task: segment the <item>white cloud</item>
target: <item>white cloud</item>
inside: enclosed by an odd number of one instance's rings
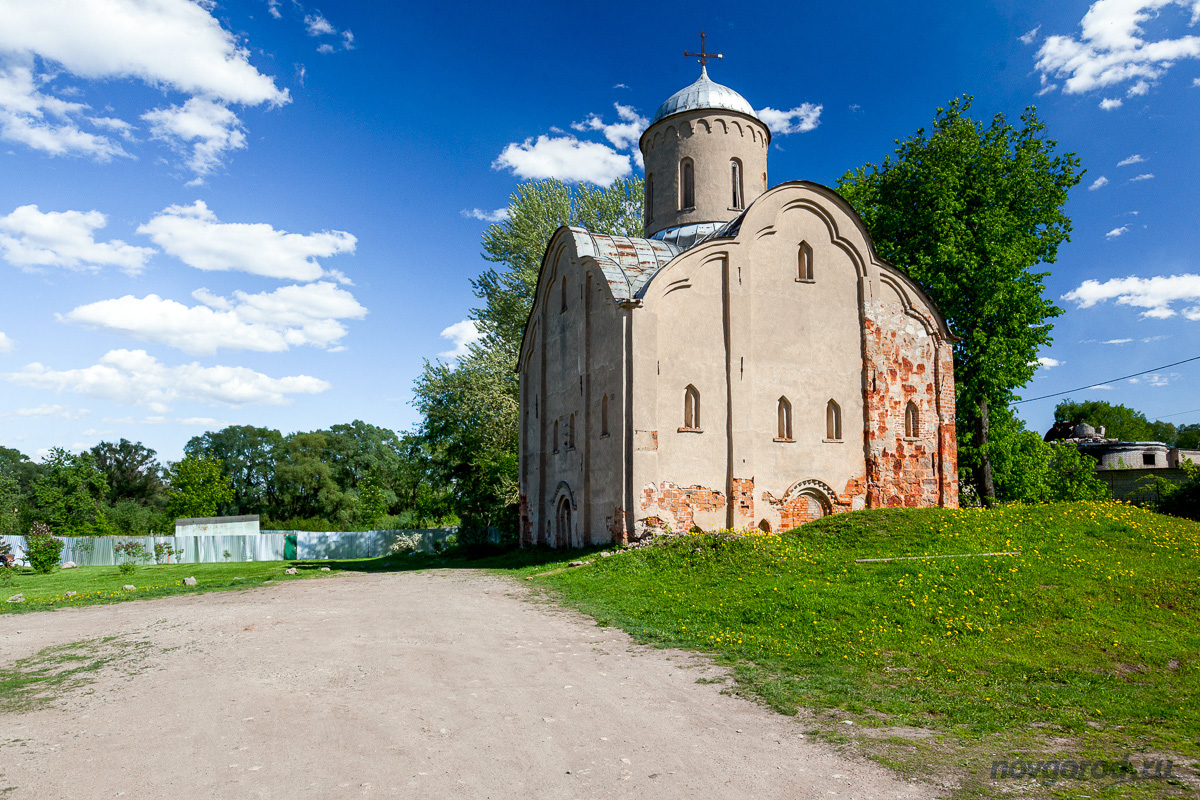
[[[143,350],[109,350],[96,365],[77,369],[55,370],[38,363],[31,363],[19,371],[2,375],[5,379],[26,387],[75,392],[124,405],[143,406],[158,414],[166,413],[176,402],[237,405],[279,405],[291,402],[293,395],[319,393],[331,388],[328,382],[308,375],[274,378],[247,368],[224,366],[203,367],[196,362],[173,367],[162,364]]]
[[[96,242],[95,231],[106,226],[107,217],[98,211],[41,212],[35,204],[17,207],[11,214],[0,218],[0,253],[10,263],[27,271],[43,267],[56,266],[74,270],[97,269],[102,266],[115,266],[131,276],[142,272],[149,257],[156,251],[152,248],[132,246],[120,240]]]
[[[1118,237],[1122,235],[1128,231],[1128,226],[1124,226],[1111,230],[1106,233],[1106,237],[1110,239]]]
[[[1087,280],[1074,290],[1064,295],[1062,299],[1075,302],[1079,308],[1087,308],[1108,300],[1114,300],[1119,304],[1146,309],[1140,316],[1152,318],[1168,318],[1180,313],[1189,320],[1200,321],[1200,275],[1190,274],[1159,276],[1146,279],[1133,276],[1105,281]],[[1177,303],[1196,303],[1177,312],[1171,305]]]
[[[1123,338],[1117,339],[1107,340],[1100,343],[1105,344],[1121,345],[1130,343],[1134,340],[1130,338]]]
[[[757,111],[757,115],[775,135],[784,135],[808,132],[818,127],[823,106],[817,104],[806,103],[787,111],[782,111],[767,107]]]
[[[227,151],[246,148],[245,130],[240,119],[224,105],[208,99],[192,97],[181,106],[154,109],[142,115],[142,119],[150,123],[152,137],[166,141],[174,148],[185,150],[190,146],[191,152],[186,165],[198,176],[208,175],[219,165]]]
[[[1096,0],[1082,18],[1079,37],[1055,35],[1047,37],[1037,53],[1036,68],[1043,74],[1064,79],[1063,92],[1077,94],[1134,81],[1130,96],[1142,94],[1180,59],[1200,57],[1200,37],[1190,35],[1172,39],[1164,36],[1155,40],[1146,39],[1143,24],[1151,20],[1167,23],[1161,12],[1172,6],[1191,11],[1190,23],[1195,24],[1200,16],[1196,0]],[[1119,106],[1120,100],[1105,100],[1100,106],[1108,110]]]
[[[192,294],[202,305],[190,306],[152,294],[142,298],[130,295],[80,306],[58,318],[63,321],[94,329],[124,334],[139,340],[165,344],[195,355],[214,354],[219,348],[277,352],[306,345],[332,350],[348,332],[340,320],[363,318],[368,312],[350,293],[328,282],[286,286],[273,291],[254,294],[236,291],[231,299],[214,295],[203,288]]]
[[[527,139],[522,143],[509,143],[492,165],[495,170],[507,169],[522,179],[541,179],[554,178],[573,183],[586,182],[601,186],[606,186],[631,174],[632,170],[630,157],[617,152],[607,145],[580,140],[572,136],[553,137],[542,135],[535,140]]]
[[[508,218],[508,207],[489,211],[477,208],[471,209],[464,209],[461,213],[463,217],[490,222],[499,222]]]
[[[343,49],[348,50],[356,49],[354,43],[355,39],[354,35],[350,30],[346,30],[341,33],[343,44]]]
[[[1041,25],[1039,25],[1017,38],[1024,44],[1031,45],[1037,40]]]
[[[1108,384],[1098,384],[1085,388],[1090,389],[1111,391],[1114,388]]]
[[[14,349],[15,345],[14,341],[8,335],[1,331],[0,332],[0,353],[6,353],[10,352]]]
[[[271,16],[276,19],[281,19],[282,15],[279,9],[280,0],[267,0],[268,4],[268,10]]]
[[[290,99],[287,90],[277,88],[272,78],[259,72],[249,61],[249,51],[209,13],[215,4],[180,0],[30,0],[26,2],[6,2],[0,27],[0,50],[26,58],[36,56],[55,63],[76,76],[87,79],[138,79],[152,86],[172,88],[191,95],[203,95],[229,102],[251,105],[288,103]]]
[[[448,351],[437,353],[441,358],[456,359],[468,354],[469,345],[481,339],[482,335],[479,331],[475,320],[465,319],[446,328],[441,332],[440,336],[454,343],[455,347]]]
[[[1041,357],[1037,359],[1037,363],[1043,367],[1048,369],[1062,365],[1065,362],[1049,357]]]
[[[1123,101],[1117,98],[1103,98],[1098,106],[1103,110],[1109,111],[1119,108],[1123,105]]]
[[[214,271],[237,270],[268,277],[304,281],[312,281],[328,275],[315,258],[355,252],[357,238],[344,231],[328,231],[306,234],[295,234],[275,229],[267,223],[221,223],[204,202],[199,200],[189,206],[171,205],[137,229],[138,233],[147,235],[166,252],[195,268]]]
[[[319,13],[305,16],[304,21],[309,36],[318,36],[335,34],[336,30],[328,20]]]
[[[1143,163],[1146,159],[1139,154],[1134,154],[1124,159],[1117,164],[1118,167],[1128,166],[1134,164]]]
[[[571,123],[571,128],[578,131],[601,131],[607,140],[618,150],[630,149],[636,146],[642,134],[649,125],[649,120],[639,115],[633,107],[614,103],[619,122],[607,124],[597,114],[591,114],[584,122]]]
[[[631,88],[627,85],[623,83],[619,83],[614,85],[612,88],[615,89],[627,89]]]
[[[1149,180],[1155,177],[1153,173],[1144,173],[1130,179],[1130,182],[1135,182]]]
[[[211,429],[219,429],[228,426],[230,422],[210,417],[196,417],[170,418],[159,415],[145,417],[139,420],[140,424],[155,425],[171,424],[192,427],[203,427]]]
[[[93,81],[138,80],[158,90],[177,91],[191,97],[181,106],[147,112],[143,118],[153,123],[157,138],[181,137],[181,130],[194,129],[198,121],[171,119],[184,114],[206,117],[210,128],[216,124],[221,130],[217,136],[196,133],[187,140],[202,139],[193,158],[204,164],[200,150],[208,149],[210,157],[245,144],[236,116],[224,108],[230,104],[277,106],[290,102],[289,92],[276,86],[274,78],[261,73],[249,62],[249,50],[210,13],[216,3],[190,0],[9,0],[0,13],[0,136],[52,155],[86,156],[102,162],[117,156],[130,156],[108,133],[132,140],[132,127],[126,120],[87,115],[87,104],[61,99],[80,93],[80,86],[50,87],[60,74]],[[233,119],[219,126],[217,108]],[[81,128],[85,121],[99,130],[95,133]],[[44,74],[35,72],[39,59]]]
[[[1053,91],[1058,88],[1058,84],[1055,83],[1048,80],[1045,74],[1040,74],[1039,77],[1040,83],[1040,87],[1036,95],[1040,97]]]
[[[1109,179],[1104,176],[1100,176],[1089,186],[1089,190],[1093,191],[1103,187],[1109,183]]]
[[[4,416],[23,417],[54,417],[71,421],[76,420],[90,413],[89,409],[82,409],[76,410],[67,405],[53,404],[55,405],[46,404],[33,408],[26,408],[16,409]]]
[[[108,136],[84,131],[79,126],[79,121],[86,121],[95,126],[112,129],[120,121],[86,116],[86,104],[65,101],[40,91],[40,82],[28,65],[12,64],[6,67],[0,62],[0,136],[54,156],[64,155],[90,157],[101,162],[110,161],[114,156],[131,157],[122,147]]]

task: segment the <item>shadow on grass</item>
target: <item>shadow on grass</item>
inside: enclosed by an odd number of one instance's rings
[[[530,547],[505,551],[481,550],[470,552],[456,551],[438,555],[423,554],[403,555],[392,555],[369,559],[338,559],[298,560],[290,563],[300,572],[319,570],[325,566],[332,571],[347,571],[367,573],[387,573],[442,569],[457,570],[488,570],[517,572],[540,567],[554,568],[575,560],[587,558],[607,548],[601,547],[561,550],[539,547]]]

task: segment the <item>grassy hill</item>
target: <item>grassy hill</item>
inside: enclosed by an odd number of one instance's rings
[[[1189,762],[1200,754],[1200,525],[1108,501],[978,510],[908,509],[856,512],[822,519],[785,534],[693,534],[539,579],[555,587],[566,601],[644,641],[710,652],[731,667],[740,689],[788,714],[800,707],[823,709],[867,725],[932,729],[986,744],[994,754],[1010,747],[1040,747],[1053,736],[1063,746],[1118,760],[1131,751],[1166,753]],[[940,556],[1018,551],[1010,555],[856,563],[857,559]]]

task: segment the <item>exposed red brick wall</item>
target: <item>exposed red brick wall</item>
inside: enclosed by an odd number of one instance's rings
[[[755,523],[754,494],[754,478],[734,478],[732,482],[732,491],[734,506],[734,528],[754,527]]]
[[[916,330],[919,323],[896,306],[884,305],[873,310],[884,319],[865,318],[868,382],[864,393],[867,412],[867,503],[869,507],[900,507],[957,506],[957,470],[954,431],[954,395],[952,354],[949,346],[932,337],[910,333],[907,329]],[[905,438],[904,411],[910,401],[917,405],[920,428],[916,437]]]
[[[611,537],[611,541],[618,544],[628,544],[628,535],[626,527],[626,521],[624,509],[618,506],[613,515],[606,518],[606,527]]]
[[[726,497],[723,492],[700,486],[680,487],[666,480],[658,487],[648,486],[643,489],[641,500],[641,510],[647,511],[655,507],[673,517],[672,530],[677,533],[689,531],[694,524],[694,514],[700,511],[714,511],[724,509],[726,505]],[[663,522],[656,517],[647,517],[644,522],[653,527],[661,526]]]

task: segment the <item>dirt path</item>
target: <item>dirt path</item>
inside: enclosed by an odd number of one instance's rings
[[[104,669],[95,682],[38,711],[0,713],[0,798],[303,798],[396,797],[429,798],[791,798],[921,798],[935,796],[929,787],[902,783],[874,764],[847,759],[803,737],[801,724],[695,681],[713,671],[698,657],[633,645],[621,631],[596,627],[589,618],[542,603],[528,602],[525,588],[494,577],[448,572],[336,576],[260,589],[0,617],[0,665],[35,654],[44,647],[114,634],[150,644],[124,666]]]

